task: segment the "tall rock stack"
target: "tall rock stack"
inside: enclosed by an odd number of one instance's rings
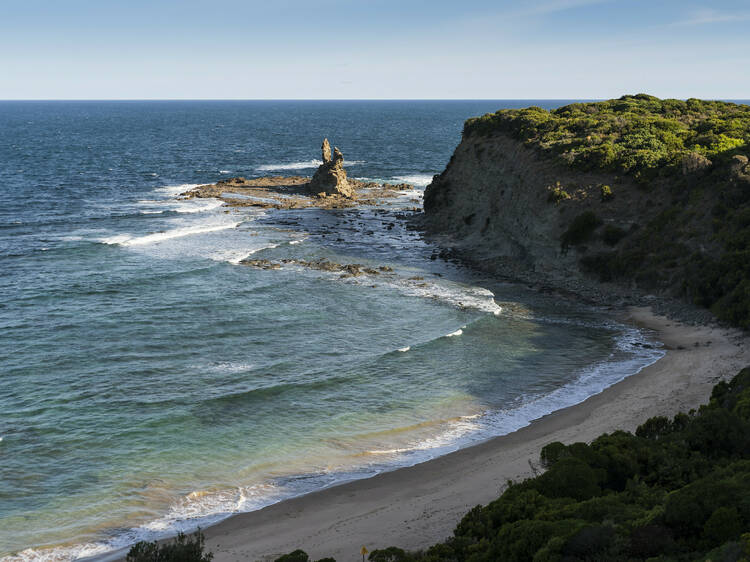
[[[324,139],[322,146],[322,156],[323,164],[318,168],[310,182],[308,188],[312,194],[320,196],[341,196],[349,198],[353,198],[355,194],[354,188],[348,183],[346,172],[343,167],[344,160],[343,155],[339,149],[334,147],[332,158],[331,153],[331,148],[328,139]]]

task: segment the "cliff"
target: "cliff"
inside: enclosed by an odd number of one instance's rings
[[[709,308],[724,321],[750,328],[750,171],[747,155],[750,150],[750,106],[717,102],[662,100],[640,94],[597,103],[575,104],[550,112],[534,107],[523,110],[505,110],[467,121],[461,141],[446,168],[426,189],[424,204],[426,226],[430,232],[446,235],[442,240],[471,260],[508,268],[522,268],[554,283],[574,279],[614,283],[621,287],[676,297]]]

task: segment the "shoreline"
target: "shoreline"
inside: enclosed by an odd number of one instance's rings
[[[449,537],[462,516],[477,504],[484,504],[498,497],[508,480],[519,480],[533,475],[541,448],[549,442],[591,441],[601,434],[619,429],[631,431],[650,417],[657,415],[672,416],[707,402],[713,385],[734,375],[750,362],[750,351],[746,336],[739,331],[712,325],[690,326],[655,314],[647,307],[631,307],[622,314],[622,321],[657,332],[655,338],[663,343],[666,354],[654,363],[580,403],[551,413],[514,432],[417,464],[288,499],[256,511],[235,514],[205,529],[207,551],[213,552],[215,562],[242,560],[270,560],[301,547],[314,559],[331,555],[339,561],[357,559],[361,545],[371,550],[393,546],[414,550],[424,548]],[[100,559],[114,559],[113,553]]]

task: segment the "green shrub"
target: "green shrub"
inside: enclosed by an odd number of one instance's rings
[[[602,234],[602,238],[603,242],[609,246],[614,246],[618,244],[621,239],[627,235],[626,231],[616,226],[612,225],[607,225],[604,229]]]
[[[563,250],[567,250],[569,246],[574,246],[582,244],[588,241],[591,237],[593,233],[602,223],[602,222],[593,211],[585,211],[574,218],[568,228],[561,236],[561,245]]]
[[[300,549],[291,552],[283,555],[273,561],[275,562],[309,562],[309,555],[304,551]]]
[[[213,557],[213,553],[204,553],[205,540],[200,528],[191,536],[187,536],[181,531],[173,541],[161,544],[155,542],[140,541],[131,548],[126,557],[126,562],[210,562]]]
[[[600,188],[600,192],[601,200],[604,201],[609,201],[614,198],[613,197],[613,193],[611,187],[608,185],[602,185]]]
[[[300,549],[293,551],[278,558],[273,562],[311,562],[308,554],[304,551]],[[317,560],[316,562],[336,562],[334,558],[328,557]]]
[[[556,186],[550,190],[548,197],[548,202],[556,204],[560,203],[562,201],[571,199],[571,195],[564,189],[560,186],[559,181]]]
[[[597,484],[597,478],[594,470],[585,462],[575,457],[560,458],[549,470],[538,477],[534,483],[534,488],[543,495],[550,498],[572,498],[579,501],[585,500],[597,495],[601,492],[600,488]]]
[[[380,549],[372,551],[369,555],[368,560],[375,562],[410,562],[415,560],[414,556],[400,548],[391,546],[385,549]]]
[[[557,156],[568,165],[575,168],[604,170],[624,172],[637,180],[646,181],[665,171],[671,175],[682,174],[682,156],[690,152],[711,156],[734,153],[750,144],[750,106],[715,101],[660,99],[639,94],[606,101],[571,104],[549,112],[537,107],[502,110],[467,120],[464,126],[464,134],[488,135],[499,132],[511,135],[534,148]]]
[[[540,454],[540,460],[543,467],[548,468],[551,466],[561,458],[570,455],[565,445],[560,442],[553,442],[543,447]]]
[[[726,507],[722,506],[717,508],[706,521],[703,530],[703,537],[712,545],[720,545],[725,542],[739,538],[743,530],[742,519],[738,510],[734,507]]]
[[[562,549],[562,554],[582,559],[602,558],[603,553],[609,549],[614,539],[615,532],[612,526],[598,524],[585,526],[568,538]]]

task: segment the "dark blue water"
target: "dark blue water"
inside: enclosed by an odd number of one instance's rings
[[[22,551],[25,559],[70,559],[212,521],[336,482],[423,460],[481,439],[518,428],[539,415],[579,401],[655,359],[637,346],[643,336],[594,312],[494,283],[431,257],[435,248],[406,226],[397,211],[419,203],[420,191],[450,158],[466,118],[504,107],[563,104],[531,100],[516,102],[0,102],[0,556]],[[224,209],[220,201],[176,199],[187,187],[237,175],[312,174],[323,136],[344,151],[350,177],[414,183],[418,190],[379,209],[265,211]],[[244,266],[240,261],[250,255],[271,260],[328,258],[337,262],[392,267],[392,274],[349,279],[296,266],[267,271]]]

